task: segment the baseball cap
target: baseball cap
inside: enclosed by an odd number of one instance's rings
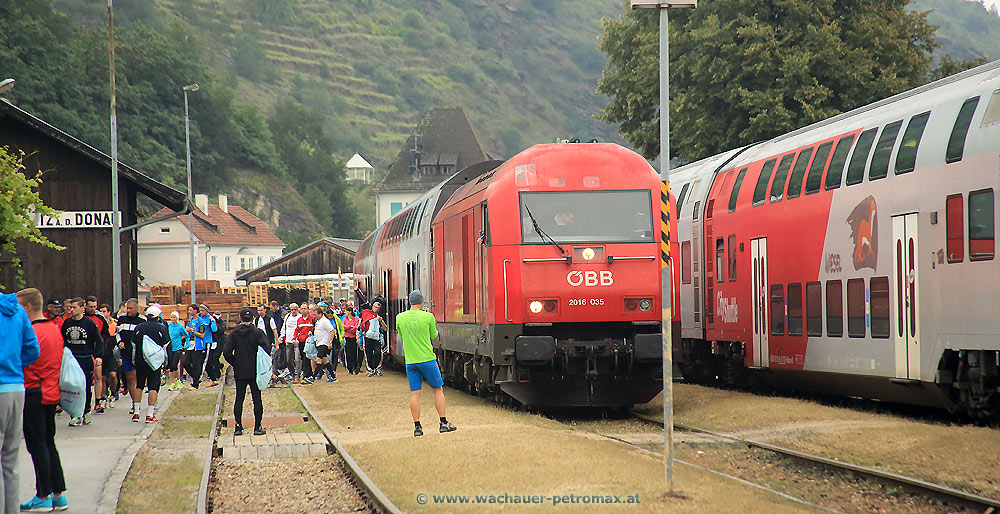
[[[160,316],[162,312],[161,308],[155,305],[152,305],[146,309],[146,314],[147,316],[156,317]]]
[[[62,304],[60,300],[56,299],[51,299],[47,301],[46,305],[62,306]]]

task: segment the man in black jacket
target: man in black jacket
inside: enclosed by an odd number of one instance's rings
[[[160,318],[161,310],[158,306],[152,305],[146,311],[146,320],[137,326],[133,335],[133,344],[135,348],[135,355],[133,363],[137,378],[136,387],[138,391],[140,403],[143,389],[147,389],[147,404],[148,408],[145,423],[152,423],[158,422],[158,418],[154,412],[161,383],[161,375],[162,363],[155,369],[145,360],[143,349],[144,337],[148,336],[155,344],[165,349],[171,342],[168,330]],[[133,422],[139,422],[139,403],[134,404],[134,412],[131,418]]]
[[[243,431],[242,420],[243,405],[247,388],[251,390],[255,421],[254,435],[264,435],[265,431],[261,424],[263,413],[263,409],[260,390],[256,382],[257,371],[256,366],[257,348],[263,348],[265,352],[270,353],[271,348],[268,339],[263,331],[259,330],[253,323],[255,313],[252,308],[243,308],[240,314],[241,323],[235,328],[225,342],[223,349],[223,354],[227,362],[232,365],[236,384],[236,395],[234,407],[235,429],[235,435],[242,435]]]

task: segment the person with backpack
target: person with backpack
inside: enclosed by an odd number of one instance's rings
[[[305,356],[305,346],[308,339],[313,333],[315,325],[316,317],[313,312],[317,306],[310,306],[310,310],[298,318],[294,332],[294,338],[297,343],[301,361],[300,371],[301,375],[301,383],[305,384],[309,384],[313,383],[312,375],[313,373],[311,360]]]
[[[56,409],[60,399],[60,389],[59,382],[64,350],[62,337],[58,327],[41,313],[43,298],[40,290],[29,288],[17,292],[17,300],[28,316],[40,347],[40,358],[24,369],[25,401],[23,415],[23,430],[26,449],[31,457],[35,471],[36,493],[34,497],[20,506],[21,511],[44,510],[64,510],[68,508],[68,502],[64,494],[66,487],[61,461],[55,441],[56,429],[55,423]]]
[[[258,329],[253,322],[255,312],[250,308],[243,308],[240,314],[240,323],[232,332],[224,345],[223,354],[226,361],[232,365],[236,384],[236,396],[234,405],[235,435],[242,435],[243,431],[242,418],[243,407],[247,388],[251,393],[255,421],[254,435],[264,435],[267,431],[262,427],[263,407],[261,393],[256,380],[257,374],[257,357],[258,347],[270,354],[271,346],[264,332]]]
[[[370,306],[365,305],[362,313],[360,326],[364,337],[364,349],[367,361],[368,371],[367,376],[382,376],[381,368],[382,362],[382,329],[387,329],[386,324],[379,314],[382,306],[381,302],[376,301]]]
[[[147,414],[145,418],[145,423],[157,423],[158,419],[155,413],[155,408],[158,394],[161,384],[160,376],[163,363],[155,367],[149,363],[145,357],[146,350],[145,346],[151,342],[163,348],[164,356],[166,352],[165,347],[171,343],[171,338],[167,328],[160,318],[161,310],[158,306],[154,305],[147,308],[146,313],[147,320],[138,325],[133,336],[133,343],[135,347],[135,359],[133,363],[136,372],[137,386],[139,393],[139,402],[135,402],[131,420],[139,423],[141,404],[141,395],[144,388],[148,390],[147,397]]]
[[[167,368],[170,378],[170,384],[167,390],[180,390],[183,386],[180,376],[183,365],[184,350],[187,346],[188,336],[184,326],[180,321],[179,313],[176,311],[170,312],[170,320],[168,327],[171,343]]]
[[[358,342],[358,331],[360,324],[360,318],[355,315],[352,309],[346,309],[343,321],[344,331],[344,351],[346,359],[346,365],[349,374],[358,374],[360,370],[360,364],[363,357],[360,353]]]

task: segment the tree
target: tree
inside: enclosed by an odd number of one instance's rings
[[[697,9],[670,11],[670,36],[671,154],[692,161],[738,146],[770,138],[926,83],[931,77],[931,53],[937,44],[932,38],[935,28],[926,22],[926,14],[907,10],[907,0],[774,0],[762,2],[750,0],[719,0],[701,3]],[[605,19],[599,48],[610,57],[597,91],[613,98],[600,117],[608,122],[619,123],[624,136],[650,160],[659,154],[658,69],[658,15],[654,10],[628,11],[616,19]]]
[[[41,171],[31,178],[24,174],[25,167],[23,163],[24,153],[19,150],[15,152],[6,147],[0,147],[0,254],[11,256],[17,255],[16,246],[19,240],[24,240],[57,250],[65,249],[49,241],[36,226],[35,215],[56,216],[58,212],[44,205],[38,195],[37,188],[41,181]],[[12,256],[11,263],[17,271],[17,287],[23,287],[23,273],[20,259]],[[0,283],[0,291],[4,287]]]

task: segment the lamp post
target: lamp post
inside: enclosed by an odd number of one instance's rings
[[[189,214],[189,236],[191,291],[191,304],[197,304],[196,299],[196,284],[195,246],[193,230],[194,224],[194,218],[193,209],[194,201],[192,183],[192,167],[190,141],[189,107],[188,92],[197,92],[200,88],[198,84],[190,84],[183,87],[185,115],[186,155],[187,172],[188,200],[192,210]]]
[[[672,384],[672,288],[670,256],[670,245],[669,176],[669,70],[668,43],[668,9],[677,8],[696,8],[696,0],[678,1],[630,0],[631,9],[659,9],[659,54],[660,142],[660,173],[662,185],[662,195],[661,232],[661,298],[662,308],[661,327],[662,339],[663,413],[665,432],[665,468],[668,493],[673,493],[673,407]]]

